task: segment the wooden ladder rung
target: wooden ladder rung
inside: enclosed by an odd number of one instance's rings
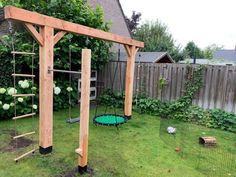
[[[11,54],[25,55],[35,55],[35,53],[28,52],[24,52],[12,51]]]
[[[20,156],[14,159],[15,163],[16,162],[26,156],[30,154],[35,152],[37,150],[35,149],[34,149],[30,151],[25,153],[26,154],[23,154]]]
[[[12,74],[12,76],[23,77],[33,77],[31,78],[35,77],[35,75],[25,74]]]
[[[78,155],[82,157],[82,149],[80,148],[76,149],[75,151]]]
[[[29,114],[18,116],[11,118],[14,120],[23,118],[30,117],[36,115],[36,113],[32,113],[30,114]]]
[[[35,94],[14,94],[11,96],[16,97],[26,97],[35,96]]]
[[[26,133],[16,136],[13,137],[13,139],[16,139],[27,136],[34,134],[35,134],[35,131]]]

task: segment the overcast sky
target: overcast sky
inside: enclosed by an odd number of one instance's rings
[[[146,20],[154,20],[158,19],[167,25],[170,33],[171,33],[178,44],[185,46],[188,41],[194,41],[199,47],[203,48],[211,44],[223,45],[225,49],[234,49],[236,44],[236,0],[120,0],[124,11],[127,16],[130,17],[133,11],[142,12],[142,23]]]

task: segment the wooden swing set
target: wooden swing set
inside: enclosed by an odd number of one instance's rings
[[[54,47],[61,38],[67,33],[73,33],[87,36],[113,42],[123,44],[126,50],[128,57],[127,61],[125,93],[125,105],[124,114],[129,120],[132,115],[132,107],[133,87],[135,60],[135,56],[139,48],[143,48],[145,43],[114,34],[95,29],[85,26],[66,21],[48,16],[33,12],[11,6],[5,6],[0,13],[0,20],[11,20],[19,22],[23,24],[27,30],[37,42],[40,46],[39,55],[39,64],[40,68],[39,79],[40,84],[39,104],[40,104],[39,111],[39,152],[42,154],[47,154],[52,152],[53,142],[53,72],[48,72],[48,68],[53,69],[54,57]],[[80,141],[79,148],[74,151],[79,154],[78,161],[78,169],[80,173],[86,172],[87,168],[87,163],[89,123],[89,108],[91,61],[91,49],[82,49],[82,56],[81,79],[81,86],[80,123]],[[22,156],[30,154],[32,151],[22,155]],[[54,30],[60,31],[54,34]],[[39,32],[35,27],[36,25],[39,29]],[[23,115],[20,117],[27,117],[27,115]]]

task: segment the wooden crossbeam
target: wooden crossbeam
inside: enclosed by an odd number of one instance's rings
[[[25,154],[22,155],[14,159],[15,163],[16,162],[21,159],[30,154],[34,153],[36,150],[37,149],[34,149],[30,151],[25,153]]]
[[[34,94],[14,94],[11,96],[16,97],[31,97],[36,95]]]
[[[33,113],[24,115],[18,116],[16,116],[11,119],[15,120],[20,119],[33,116],[37,114],[36,113]]]
[[[12,51],[11,54],[24,55],[35,55],[35,53],[28,52],[24,52]]]
[[[58,44],[56,43],[67,33],[65,31],[61,31],[57,33],[54,37],[54,45]]]
[[[81,25],[66,21],[56,18],[51,17],[37,13],[18,8],[11,6],[7,6],[5,7],[4,8],[4,18],[7,19],[14,20],[35,25],[43,26],[47,26],[58,30],[74,33],[87,36],[105,40],[122,44],[143,48],[145,43],[135,40],[125,37],[107,32],[100,30]]]
[[[34,134],[35,134],[35,131],[31,132],[30,132],[19,135],[13,137],[13,139],[16,139],[27,136]]]
[[[35,75],[23,74],[12,74],[12,76],[21,77],[33,77],[31,78],[35,77]]]
[[[28,23],[24,23],[24,25],[28,32],[31,33],[31,34],[33,37],[39,44],[40,45],[42,46],[43,44],[43,38],[42,37],[32,24]]]

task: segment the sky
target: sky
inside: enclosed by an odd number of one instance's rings
[[[123,9],[126,16],[131,17],[132,11],[141,12],[142,14],[141,19],[141,23],[143,23],[147,20],[151,21],[155,21],[157,19],[168,26],[169,31],[173,36],[177,44],[180,44],[183,48],[188,41],[193,41],[202,49],[211,44],[216,44],[222,46],[226,49],[234,49],[236,44],[236,0],[120,0]]]

